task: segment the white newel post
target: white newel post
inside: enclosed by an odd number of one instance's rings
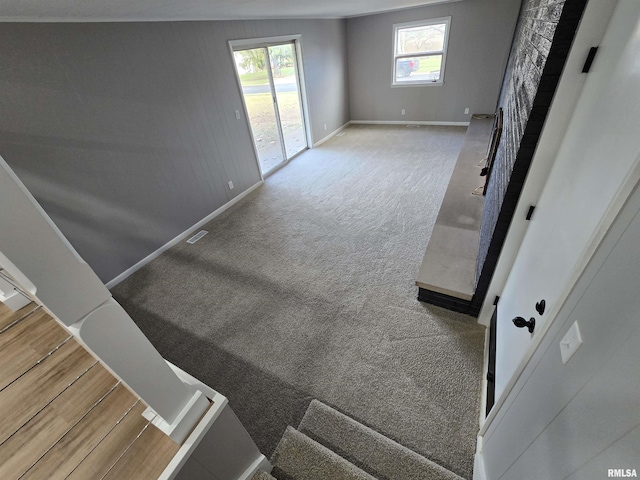
[[[77,253],[6,163],[0,157],[0,267],[18,282],[22,288],[32,295],[66,326],[70,332],[112,371],[154,411],[148,414],[155,417],[153,423],[179,443],[183,441],[209,406],[210,402],[201,390],[181,380],[152,345],[92,270]]]

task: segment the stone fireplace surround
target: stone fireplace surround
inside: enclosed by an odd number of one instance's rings
[[[471,300],[460,298],[420,287],[418,299],[424,301],[474,316],[479,314],[486,295],[538,142],[541,132],[587,0],[523,0],[497,106],[504,109],[504,128],[485,197],[480,230],[479,250],[476,264],[475,291]]]

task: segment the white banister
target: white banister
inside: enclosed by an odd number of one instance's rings
[[[155,412],[154,424],[180,444],[208,407],[210,403],[202,391],[182,381],[173,371],[120,305],[112,299],[109,291],[93,271],[78,254],[4,160],[0,157],[0,260],[0,267],[51,313],[83,344]]]

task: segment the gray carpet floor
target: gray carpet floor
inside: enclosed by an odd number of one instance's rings
[[[228,397],[235,411],[265,455],[270,456],[288,425],[297,425],[314,397],[458,474],[470,479],[478,422],[484,331],[473,318],[417,302],[414,280],[466,131],[460,127],[350,126],[344,135],[306,152],[266,180],[266,184],[203,228],[211,232],[195,245],[178,244],[116,287],[112,292],[164,357]]]

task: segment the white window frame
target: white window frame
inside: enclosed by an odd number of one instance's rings
[[[451,16],[396,24],[393,25],[394,33],[392,67],[392,87],[421,86],[436,85],[440,85],[444,84],[444,78],[446,59],[451,22]],[[426,53],[418,53],[400,54],[397,52],[398,44],[398,36],[399,30],[422,26],[426,26],[446,23],[446,28],[442,50]],[[434,56],[436,55],[442,55],[440,75],[440,79],[436,81],[419,80],[413,81],[409,80],[401,81],[396,80],[396,74],[397,60],[401,58],[409,58],[421,56]]]

